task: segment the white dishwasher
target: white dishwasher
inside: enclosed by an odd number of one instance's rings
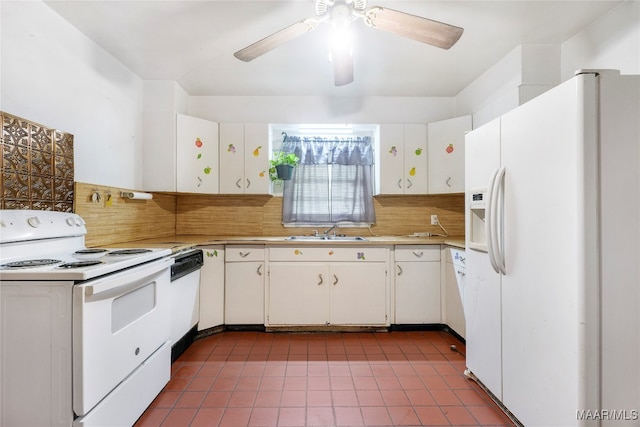
[[[190,249],[172,255],[175,261],[171,268],[170,299],[171,312],[170,331],[169,338],[172,344],[171,361],[175,361],[192,343],[196,334],[196,328],[199,318],[199,300],[200,270],[203,265],[203,251],[199,249]]]

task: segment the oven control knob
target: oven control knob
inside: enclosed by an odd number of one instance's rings
[[[73,217],[69,217],[66,219],[66,223],[70,226],[76,225],[75,224],[75,222]]]
[[[78,216],[79,217],[75,217],[75,225],[79,227],[84,225],[84,222],[82,218]]]
[[[33,216],[35,217],[29,217],[27,220],[28,224],[33,227],[35,228],[39,227],[41,222],[37,216]]]

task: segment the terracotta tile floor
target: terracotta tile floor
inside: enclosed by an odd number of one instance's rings
[[[240,426],[514,426],[510,421],[475,383],[466,379],[462,373],[465,367],[464,357],[450,348],[453,343],[464,353],[465,347],[455,337],[443,332],[394,332],[384,333],[314,333],[304,334],[245,332],[225,332],[196,341],[173,365],[171,380],[138,421],[135,427]]]

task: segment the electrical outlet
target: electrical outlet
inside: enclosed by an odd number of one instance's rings
[[[436,215],[431,215],[431,225],[438,225],[439,221],[438,220],[438,216]]]

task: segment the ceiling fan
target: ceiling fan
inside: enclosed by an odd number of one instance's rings
[[[295,38],[313,30],[321,23],[329,23],[332,27],[332,36],[330,52],[330,59],[333,65],[335,86],[341,86],[353,82],[353,65],[352,50],[348,30],[352,21],[362,19],[370,27],[386,31],[407,38],[444,49],[448,49],[456,43],[463,33],[463,28],[387,8],[376,6],[367,9],[367,0],[314,0],[315,17],[307,18],[295,23],[276,32],[234,53],[237,59],[248,62],[274,49]]]

